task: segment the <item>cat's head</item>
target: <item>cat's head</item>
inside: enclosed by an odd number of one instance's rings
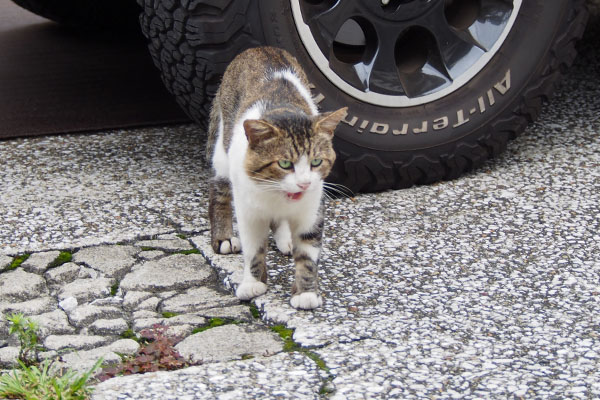
[[[278,192],[292,201],[299,200],[309,191],[320,189],[322,182],[330,172],[336,157],[332,144],[334,130],[347,113],[347,107],[336,111],[312,116],[283,110],[268,115],[260,119],[245,120],[243,124],[249,146],[245,161],[245,169],[248,176],[267,191]]]

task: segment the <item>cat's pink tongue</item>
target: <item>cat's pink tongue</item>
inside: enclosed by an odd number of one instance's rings
[[[295,201],[300,200],[303,194],[303,192],[289,193],[289,192],[285,194],[289,200]]]

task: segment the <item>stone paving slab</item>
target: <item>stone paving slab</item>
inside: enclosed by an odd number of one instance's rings
[[[13,258],[5,255],[1,255],[0,253],[0,268],[4,268],[10,264],[12,262]]]
[[[252,355],[258,356],[271,355],[281,351],[283,341],[251,314],[248,304],[243,304],[233,295],[222,290],[213,270],[199,254],[183,254],[177,252],[194,249],[193,244],[182,236],[169,234],[143,240],[135,239],[132,243],[108,244],[77,249],[34,253],[16,269],[0,271],[0,310],[4,316],[13,312],[22,312],[40,325],[40,340],[47,352],[46,356],[55,357],[58,351],[65,366],[82,371],[91,367],[102,356],[107,364],[121,361],[119,354],[132,354],[140,347],[136,341],[122,338],[127,331],[137,334],[158,324],[168,326],[168,335],[179,336],[181,351],[189,361],[196,363],[238,359]],[[8,335],[8,325],[3,318],[0,324],[0,369],[14,365],[18,350],[16,338]],[[212,317],[237,324],[214,328],[214,333],[206,331],[196,334],[195,330],[208,324]],[[151,260],[139,255],[147,251],[142,247],[150,243],[163,251],[154,255]],[[59,254],[72,252],[71,261],[58,265]],[[205,341],[209,347],[198,345]]]
[[[139,376],[118,377],[104,382],[97,386],[92,400],[111,400],[115,399],[130,400],[163,400],[167,399],[182,400],[209,398],[224,400],[276,398],[319,399],[319,390],[323,385],[324,375],[309,359],[297,353],[280,353],[271,357],[250,359],[242,361],[214,363],[193,367],[178,371],[150,373]]]
[[[213,328],[188,337],[176,345],[175,347],[182,356],[194,362],[200,361],[207,362],[224,361],[240,359],[244,357],[269,356],[283,351],[283,343],[281,339],[277,334],[273,332],[266,336],[263,330],[259,329],[232,324]]]

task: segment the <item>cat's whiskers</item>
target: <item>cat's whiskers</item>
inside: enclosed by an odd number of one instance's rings
[[[274,192],[281,191],[282,190],[279,182],[274,180],[254,177],[255,183],[258,187],[267,192],[270,191],[270,192]]]
[[[262,182],[272,184],[277,184],[278,182],[278,181],[270,179],[266,179],[262,178],[253,177],[253,180],[260,182]]]
[[[272,183],[255,183],[256,186],[262,189],[276,189],[281,190],[280,186]]]
[[[323,194],[327,200],[332,201],[334,200],[332,196],[328,193],[325,191],[323,191]]]
[[[350,189],[343,185],[334,183],[327,182],[323,182],[324,193],[326,193],[331,196],[340,197],[350,198],[354,197],[354,192]]]

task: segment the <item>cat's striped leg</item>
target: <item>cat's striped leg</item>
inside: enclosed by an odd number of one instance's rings
[[[266,256],[267,238],[269,230],[269,226],[268,222],[260,221],[254,219],[246,218],[238,212],[238,223],[240,232],[240,236],[244,250],[244,266],[243,279],[236,291],[236,296],[242,300],[248,300],[267,292],[267,269],[265,260]]]
[[[323,219],[321,215],[311,229],[305,232],[301,232],[294,235],[294,244],[293,255],[295,263],[295,281],[292,288],[292,297],[290,303],[294,308],[307,309],[313,309],[322,305],[322,299],[319,294],[318,285],[318,264],[321,248],[321,244],[323,228]]]
[[[229,179],[220,177],[213,177],[209,183],[209,216],[211,228],[211,244],[214,251],[218,254],[224,254],[237,253],[241,251],[241,247],[239,239],[233,236],[233,230],[232,219],[233,215],[232,208],[232,198],[231,187]]]

